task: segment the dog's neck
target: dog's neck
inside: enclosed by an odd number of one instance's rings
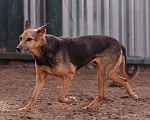
[[[39,49],[34,49],[30,51],[29,50],[30,54],[32,54],[33,56],[40,57],[41,53],[41,50]]]
[[[46,34],[45,37],[45,43],[43,43],[40,47],[40,49],[38,49],[38,52],[36,52],[33,54],[36,60],[36,63],[41,66],[41,65],[45,65],[50,67],[51,69],[54,65],[55,67],[55,58],[59,49],[60,45],[60,42],[58,38],[54,36]]]
[[[36,45],[35,46],[34,48],[29,50],[30,53],[34,56],[38,57],[39,58],[41,56],[42,52],[41,48],[43,45],[47,45],[46,44],[45,36],[42,36],[44,37],[37,42],[40,42]]]
[[[41,50],[40,48],[42,56],[44,53],[44,55],[48,55],[49,57],[49,54],[56,54],[57,50],[58,51],[60,44],[59,39],[56,37],[52,35],[46,34],[45,35],[45,44],[42,44],[41,46]]]

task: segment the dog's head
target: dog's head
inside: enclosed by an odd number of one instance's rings
[[[36,29],[31,29],[29,25],[29,21],[28,20],[25,22],[24,31],[20,36],[19,39],[20,43],[19,44],[16,48],[16,51],[20,53],[24,53],[31,52],[29,53],[34,54],[38,52],[38,49],[40,49],[40,46],[45,43],[45,37],[44,35],[46,31],[46,29],[49,23],[45,24],[45,25],[40,27]]]

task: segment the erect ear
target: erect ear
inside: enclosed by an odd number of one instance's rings
[[[24,27],[24,31],[28,29],[30,29],[29,22],[29,20],[26,20]]]
[[[38,33],[43,34],[46,32],[46,28],[48,27],[49,23],[45,24],[45,25],[38,28],[37,27]]]

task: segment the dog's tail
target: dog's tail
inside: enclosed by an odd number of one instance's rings
[[[120,73],[126,78],[130,80],[135,78],[138,74],[138,70],[139,72],[138,67],[137,65],[134,65],[134,68],[132,72],[130,73],[127,67],[126,58],[126,48],[125,50],[124,46],[122,46],[123,57],[122,62],[119,67]]]

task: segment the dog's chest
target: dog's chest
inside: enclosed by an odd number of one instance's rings
[[[75,69],[76,69],[73,65],[69,65],[68,67],[68,65],[60,64],[58,65],[54,68],[50,68],[49,66],[45,66],[45,65],[40,66],[41,69],[49,74],[53,76],[61,77],[70,75],[71,73],[74,77],[75,73]]]
[[[54,56],[49,53],[48,56],[44,55],[39,56],[41,57],[36,57],[35,55],[35,58],[37,65],[42,66],[42,65],[47,66],[51,68],[54,68],[56,64],[55,59],[55,57],[52,57]]]
[[[57,73],[56,72],[53,68],[49,68],[51,67],[45,65],[41,65],[40,68],[44,71],[51,75],[56,76]]]

